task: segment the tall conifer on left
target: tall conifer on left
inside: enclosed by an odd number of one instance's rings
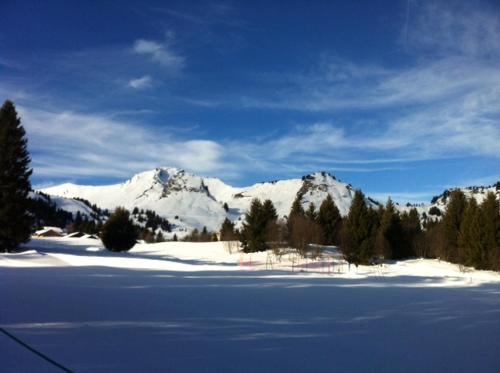
[[[31,188],[30,177],[33,171],[29,166],[31,160],[27,148],[27,141],[26,134],[14,105],[11,101],[6,101],[0,109],[0,251],[14,251],[20,244],[29,241],[33,222],[31,215],[27,212],[29,193]]]

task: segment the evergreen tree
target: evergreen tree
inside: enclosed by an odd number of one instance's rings
[[[136,227],[130,219],[128,210],[122,208],[117,208],[113,214],[111,215],[103,226],[101,236],[102,242],[107,249],[111,251],[128,251],[135,245],[138,235]]]
[[[206,226],[204,226],[200,235],[200,237],[199,241],[202,242],[208,242],[212,240],[212,236],[208,231]]]
[[[458,237],[458,249],[457,262],[480,269],[484,268],[486,253],[484,245],[484,239],[482,229],[483,222],[480,209],[475,199],[473,198],[469,201],[463,216]]]
[[[322,229],[323,237],[323,245],[339,245],[340,241],[340,233],[342,222],[342,218],[339,210],[335,204],[331,196],[327,195],[326,199],[322,203],[319,210],[317,220]]]
[[[305,217],[311,221],[316,221],[317,217],[316,208],[315,204],[312,202],[311,202],[306,212],[305,213]]]
[[[264,251],[267,249],[266,240],[266,230],[268,221],[266,219],[266,215],[269,211],[264,212],[264,208],[259,199],[254,199],[251,204],[249,211],[245,214],[245,222],[243,223],[242,238],[242,245],[245,252],[253,252]]]
[[[223,207],[227,214],[228,210],[229,212],[229,207],[227,203],[225,202],[223,205]]]
[[[482,226],[483,238],[485,249],[485,255],[487,256],[488,268],[491,269],[500,270],[500,206],[499,202],[496,198],[494,193],[490,192],[487,195],[480,208],[482,219]]]
[[[163,235],[162,231],[158,231],[155,237],[155,242],[160,243],[165,241],[164,235]]]
[[[386,259],[401,259],[406,257],[403,246],[403,232],[399,215],[391,199],[389,197],[380,221],[380,225],[377,232],[376,241],[376,251],[377,255]]]
[[[354,264],[369,263],[374,255],[374,237],[376,233],[377,223],[377,213],[366,206],[364,193],[358,190],[355,193],[348,216],[344,220],[341,233],[341,249],[347,261]]]
[[[296,237],[298,235],[294,233],[294,230],[301,225],[305,218],[305,212],[302,205],[301,199],[301,195],[299,193],[292,204],[290,212],[287,219],[287,228],[288,240],[292,246],[294,246],[292,237]]]
[[[442,245],[440,249],[440,253],[444,259],[452,262],[456,262],[458,258],[458,236],[465,211],[467,205],[467,201],[465,196],[461,190],[453,190],[450,194],[447,207],[442,219],[442,232],[443,236]]]
[[[232,222],[227,218],[226,217],[224,221],[222,224],[220,231],[220,240],[223,241],[233,241],[237,239],[237,236],[234,227],[234,223]]]
[[[289,214],[289,218],[293,216],[304,216],[305,214],[305,212],[302,206],[301,197],[299,194],[295,199],[291,207],[290,213]]]
[[[273,222],[275,222],[278,218],[278,216],[275,208],[271,200],[266,199],[262,205],[262,209],[263,219],[265,220],[266,224]]]
[[[174,242],[177,242],[178,240],[178,238],[176,234],[174,234],[173,239]]]
[[[32,171],[29,167],[30,159],[27,147],[27,140],[26,135],[13,103],[7,100],[0,109],[0,251],[11,251],[29,240],[33,223],[33,219],[27,210],[29,203],[28,195],[31,189],[30,178]]]
[[[200,234],[198,229],[196,227],[191,233],[190,235],[186,236],[184,240],[190,242],[199,242],[200,240]]]
[[[417,256],[422,244],[422,231],[419,214],[416,208],[413,208],[407,213],[402,214],[401,219],[401,224],[403,229],[404,239],[403,243],[405,248],[404,255],[406,257]]]

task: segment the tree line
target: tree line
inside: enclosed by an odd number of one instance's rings
[[[356,191],[348,215],[342,217],[332,198],[328,195],[318,208],[311,202],[307,210],[303,209],[300,194],[293,203],[289,215],[283,219],[279,219],[272,202],[254,199],[247,213],[241,231],[236,230],[233,223],[226,219],[221,228],[221,240],[240,240],[246,253],[278,248],[293,247],[304,255],[318,249],[318,245],[333,245],[339,247],[348,262],[356,264],[372,264],[387,260],[398,260],[416,257],[437,258],[462,265],[483,269],[500,270],[500,216],[499,203],[494,193],[489,192],[480,205],[474,198],[467,198],[461,190],[454,190],[449,193],[446,211],[442,214],[432,216],[420,215],[415,207],[401,213],[390,199],[383,205],[372,207],[368,204],[365,195],[360,191]]]

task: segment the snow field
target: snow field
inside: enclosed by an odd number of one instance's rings
[[[229,252],[223,243],[192,243],[174,242],[138,245],[128,253],[111,253],[102,250],[100,241],[86,238],[44,238],[33,240],[22,254],[0,254],[0,326],[74,371],[145,371],[250,372],[413,371],[496,372],[500,362],[500,276],[496,273],[470,270],[461,272],[457,266],[435,260],[411,260],[374,267],[345,267],[341,273],[325,273],[310,258],[306,267],[291,271],[286,256],[270,270],[266,270],[267,253],[247,255]],[[0,334],[1,371],[54,371],[51,367]]]

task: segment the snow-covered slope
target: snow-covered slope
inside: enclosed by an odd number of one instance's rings
[[[43,194],[35,192],[30,192],[29,197],[36,200],[41,200],[47,203],[53,204],[56,208],[64,210],[71,213],[75,216],[79,212],[82,216],[91,217],[96,215],[96,211],[95,211],[89,206],[83,202],[75,199],[55,195],[47,196]]]
[[[155,170],[147,171],[136,175],[124,183],[107,186],[82,186],[71,184],[66,184],[45,189],[42,192],[53,195],[67,197],[78,197],[86,199],[104,208],[111,209],[121,206],[131,210],[136,207],[140,209],[149,209],[183,227],[201,227],[206,225],[208,229],[218,229],[226,214],[222,204],[211,195],[202,178],[192,174],[172,168],[160,168]]]
[[[113,209],[122,206],[130,210],[134,208],[149,209],[168,219],[179,227],[192,227],[201,228],[206,225],[209,230],[217,230],[226,216],[235,221],[243,218],[253,199],[272,200],[280,217],[287,215],[295,198],[300,194],[304,209],[312,202],[318,208],[329,193],[343,215],[347,214],[355,191],[350,185],[343,183],[326,173],[314,173],[303,178],[255,184],[249,187],[237,188],[228,185],[216,178],[203,178],[188,172],[172,168],[158,168],[138,174],[125,183],[107,186],[83,186],[72,184],[66,184],[44,189],[43,192],[52,195],[70,198],[78,197],[83,198],[103,208]],[[228,204],[229,210],[225,211],[224,204]]]
[[[399,206],[400,212],[407,211],[411,208],[415,207],[420,214],[435,218],[439,218],[446,210],[451,192],[455,190],[461,190],[468,199],[474,198],[477,202],[479,204],[483,203],[488,193],[493,192],[498,200],[500,199],[500,181],[491,186],[475,186],[460,188],[453,188],[445,190],[442,194],[434,197],[429,204],[425,204],[414,206]]]
[[[343,216],[347,215],[354,196],[354,188],[347,184],[339,181],[333,176],[324,172],[313,173],[302,178],[260,183],[247,187],[233,187],[216,178],[204,178],[176,168],[158,168],[135,175],[125,183],[106,186],[83,186],[72,184],[65,184],[41,190],[45,193],[56,196],[70,198],[79,197],[87,200],[102,208],[112,209],[121,206],[131,210],[135,208],[153,210],[159,215],[168,219],[175,225],[174,230],[183,231],[205,226],[210,230],[217,230],[226,216],[234,221],[242,220],[253,199],[257,198],[262,201],[268,199],[272,200],[280,217],[286,216],[289,212],[293,201],[299,196],[305,209],[313,202],[317,210],[327,195],[330,194]],[[419,213],[429,216],[432,208],[437,208],[442,214],[445,210],[451,189],[434,198],[430,204],[416,206]],[[487,193],[493,191],[500,200],[500,183],[490,187],[472,187],[460,189],[470,198],[474,197],[481,204]],[[402,213],[415,206],[401,206],[397,207]],[[367,199],[368,205],[377,206],[375,201]],[[224,208],[225,203],[229,208],[227,213]],[[62,207],[64,201],[59,201]]]
[[[475,186],[463,188],[454,188],[445,190],[442,194],[433,198],[431,202],[431,206],[435,206],[439,208],[444,211],[445,208],[448,202],[449,197],[452,191],[457,190],[457,189],[462,191],[468,199],[475,198],[478,204],[481,204],[484,200],[489,192],[492,192],[496,195],[497,199],[500,199],[500,181],[494,185],[490,186]]]

